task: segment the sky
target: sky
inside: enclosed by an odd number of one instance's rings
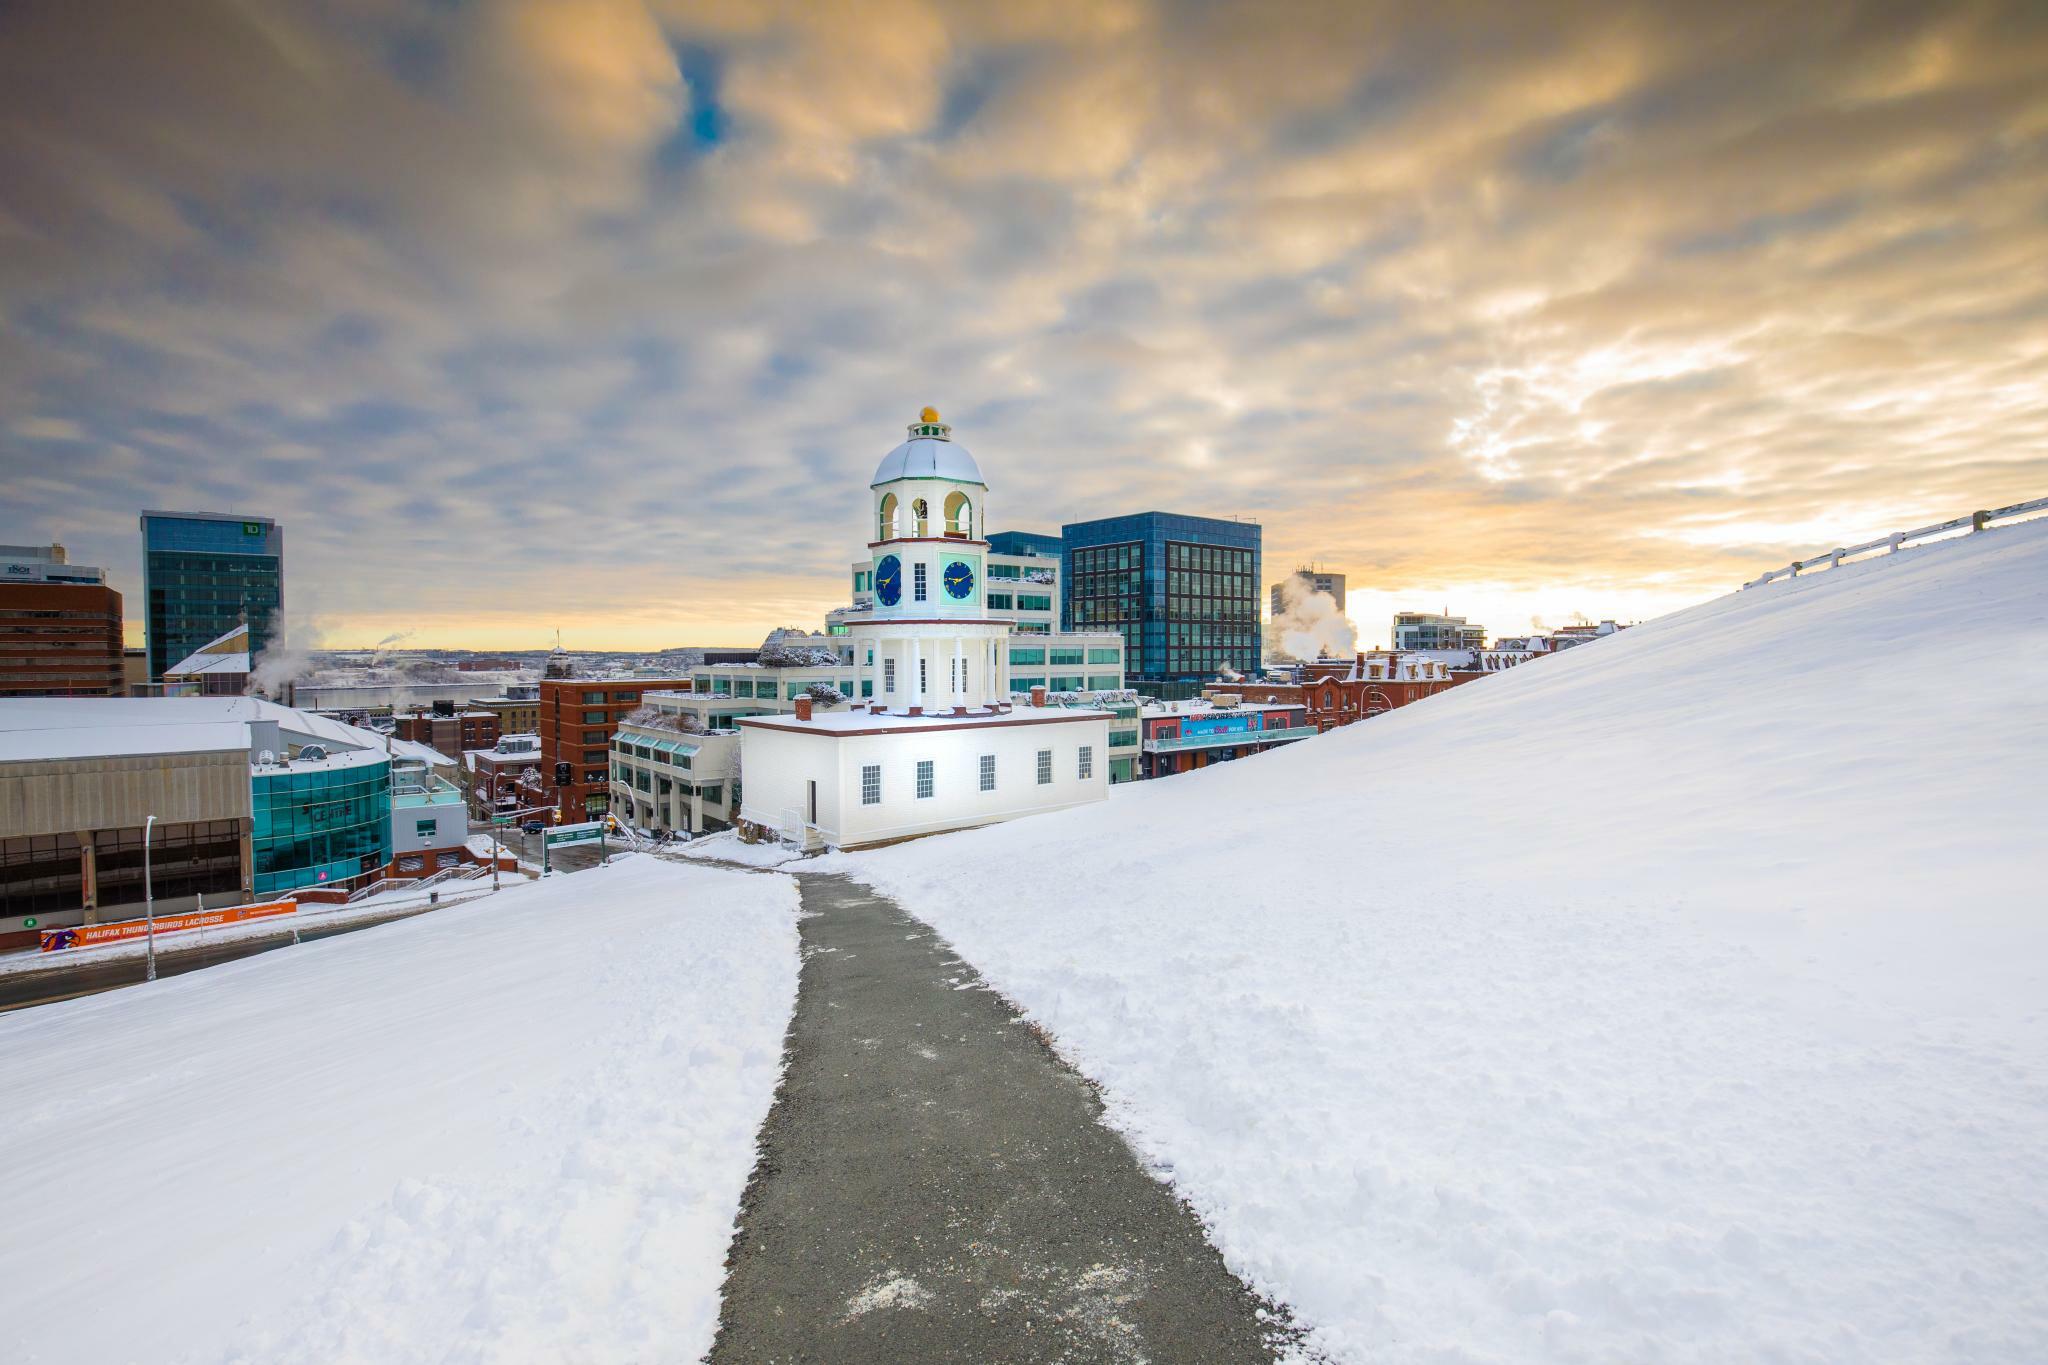
[[[1259,521],[1269,582],[1300,562],[1346,572],[1363,642],[1384,642],[1392,610],[1449,608],[1503,634],[1583,616],[1646,619],[1829,547],[2048,493],[2048,9],[2037,4],[1097,3],[1007,5],[428,0],[0,2],[0,543],[62,542],[141,606],[137,512],[148,506],[272,515],[287,527],[286,606],[298,643],[353,646],[405,631],[414,645],[605,648],[748,643],[845,602],[868,518],[868,477],[923,404],[938,406],[989,479],[992,528],[1033,530],[1149,508]]]

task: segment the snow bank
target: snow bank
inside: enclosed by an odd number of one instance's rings
[[[23,1362],[153,1360],[370,1361],[694,1359],[711,1344],[728,1239],[775,1083],[798,974],[794,885],[786,878],[687,868],[638,857],[413,919],[100,996],[0,1016],[0,1145],[14,1165],[0,1198],[0,1360]]]
[[[1113,1120],[1199,1210],[1234,1269],[1294,1306],[1335,1358],[1398,1361],[2042,1361],[2048,1355],[2048,767],[2048,522],[2016,527],[1734,595],[1293,748],[1187,776],[1115,790],[1108,805],[840,859],[931,922],[1104,1086]]]

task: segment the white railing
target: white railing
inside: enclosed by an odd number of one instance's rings
[[[1796,577],[1802,572],[1838,567],[1846,561],[1881,550],[1889,554],[1916,543],[1958,531],[1979,532],[1994,524],[2028,518],[2048,511],[2048,498],[2040,498],[1989,511],[1978,511],[1941,523],[1891,535],[1856,546],[1839,548],[1807,560],[1796,560],[1784,568],[1769,571],[1757,579],[1743,584],[1744,589],[1760,586],[1776,579]]]
[[[352,893],[348,900],[351,904],[377,894],[403,889],[426,890],[447,881],[473,879],[489,875],[491,869],[489,864],[460,864],[453,867],[442,869],[424,878],[382,878]]]

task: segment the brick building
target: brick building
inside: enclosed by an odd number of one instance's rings
[[[1352,661],[1324,660],[1297,665],[1283,675],[1215,683],[1204,689],[1207,696],[1241,696],[1246,703],[1300,705],[1305,709],[1304,723],[1322,732],[1368,718],[1486,675],[1478,671],[1455,671],[1444,661],[1396,651],[1360,651]]]
[[[530,812],[543,805],[556,805],[556,795],[550,783],[551,771],[544,771],[539,743],[535,735],[503,735],[493,748],[466,752],[464,758],[472,813],[479,819],[518,812]],[[522,814],[521,819],[540,817]]]
[[[122,596],[116,591],[98,583],[44,582],[0,582],[0,697],[105,696],[125,696]]]
[[[1168,776],[1259,753],[1276,746],[1313,737],[1318,732],[1304,722],[1302,705],[1283,701],[1275,705],[1220,693],[1216,698],[1145,704],[1138,712],[1141,748],[1139,775],[1144,778]]]
[[[493,748],[500,736],[498,716],[489,710],[455,711],[452,705],[444,707],[438,704],[430,711],[423,710],[395,717],[395,734],[397,738],[426,744],[442,754],[459,761],[465,751]]]
[[[688,678],[604,679],[544,678],[540,683],[539,733],[544,778],[557,789],[557,801],[564,823],[602,818],[608,812],[610,799],[610,742],[620,723],[641,706],[645,691],[690,691],[691,683]],[[555,782],[561,764],[568,764],[567,783]]]

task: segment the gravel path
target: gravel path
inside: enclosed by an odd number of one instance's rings
[[[804,962],[785,1079],[763,1133],[762,1155],[743,1205],[712,1362],[865,1361],[1269,1361],[1283,1332],[1207,1243],[1198,1222],[1101,1122],[1094,1093],[928,929],[885,898],[839,876],[802,875]]]

